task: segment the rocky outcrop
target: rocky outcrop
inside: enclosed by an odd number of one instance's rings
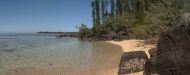
[[[156,67],[157,60],[156,62],[157,57],[157,53],[158,49],[157,48],[153,48],[148,51],[150,55],[150,58],[146,61],[145,66],[144,74],[142,75],[158,75],[157,72],[157,65]]]
[[[160,36],[159,40],[158,41],[158,45],[157,60],[156,65],[158,68],[158,73],[161,75],[189,75],[190,73],[190,14],[185,14],[185,15],[178,17],[176,22],[174,26],[170,28],[165,32],[163,32]]]
[[[135,51],[133,52],[125,52],[122,57],[120,63],[119,68],[118,75],[121,75],[133,73],[143,71],[145,66],[145,62],[146,62],[148,58],[145,52],[143,51]]]
[[[157,48],[153,48],[148,51],[150,55],[150,59],[148,60],[153,64],[151,65],[156,65],[157,61],[156,62],[157,57],[157,53],[158,49]]]
[[[158,49],[153,49],[149,50],[149,51],[151,58],[145,62],[145,68],[144,75],[180,75],[189,75],[190,73],[190,37],[190,14],[185,14],[185,15],[178,17],[175,24],[170,28],[166,31],[161,34],[158,41]]]

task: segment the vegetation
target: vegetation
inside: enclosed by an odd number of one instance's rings
[[[150,37],[153,37],[160,34],[160,32],[164,31],[166,28],[171,26],[176,17],[176,16],[189,12],[189,4],[190,4],[188,0],[92,0],[91,7],[92,7],[92,11],[93,27],[88,29],[85,25],[81,25],[80,30],[79,32],[80,36],[88,38],[94,38],[97,40],[109,40],[116,39],[135,38],[142,39]]]
[[[91,29],[89,29],[86,25],[82,24],[81,25],[79,28],[79,37],[82,39],[84,39],[92,37],[92,35],[91,37],[92,33]]]

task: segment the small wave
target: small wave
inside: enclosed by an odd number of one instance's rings
[[[17,50],[18,49],[0,49],[0,51],[9,52],[13,52]]]

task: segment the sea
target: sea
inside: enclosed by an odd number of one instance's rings
[[[1,33],[0,36],[0,75],[117,75],[120,60],[122,53],[122,49],[120,46],[105,42],[88,42],[82,41],[77,38],[72,37],[68,37],[58,38],[51,34],[47,34],[27,33]]]

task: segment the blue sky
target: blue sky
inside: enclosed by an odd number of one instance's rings
[[[67,32],[72,31],[76,31],[78,30],[74,27],[77,25],[79,25],[82,23],[87,24],[90,28],[91,26],[91,0],[0,0],[0,33],[14,32],[15,33],[24,32],[28,33],[32,32],[45,31],[62,31]]]

